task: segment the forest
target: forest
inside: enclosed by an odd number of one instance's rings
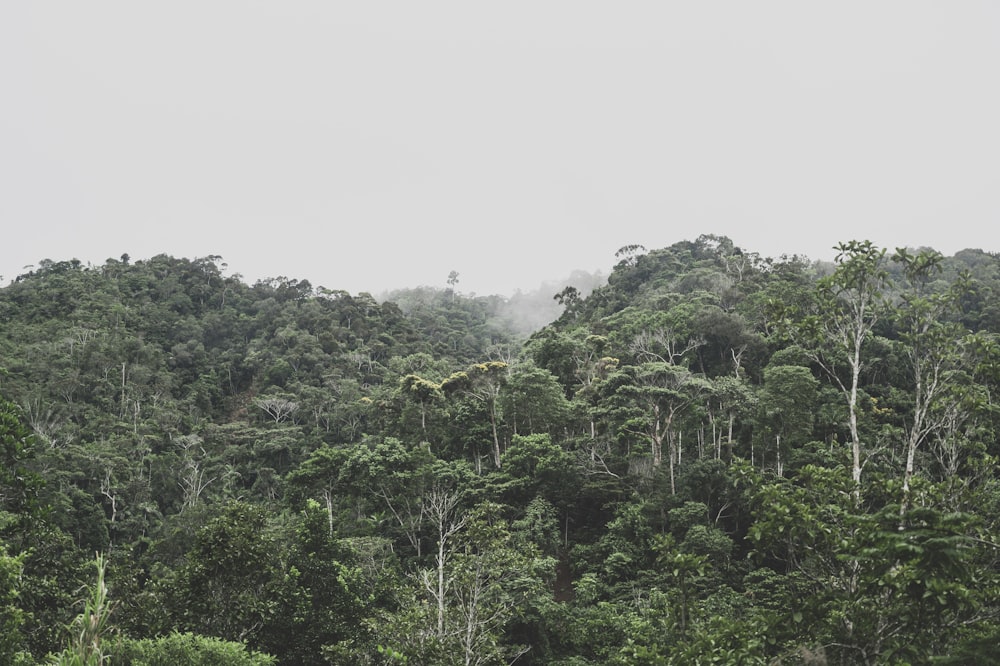
[[[998,477],[1000,414],[992,396],[1000,389],[1000,255],[971,248],[947,257],[931,248],[881,248],[867,241],[843,241],[833,262],[760,255],[721,236],[704,235],[660,249],[626,245],[606,281],[564,285],[540,298],[464,295],[454,274],[445,286],[404,289],[377,299],[283,277],[248,284],[217,257],[109,259],[102,265],[45,260],[0,290],[0,665],[349,665],[1000,664],[1000,485]],[[513,314],[534,302],[543,315],[530,324]]]

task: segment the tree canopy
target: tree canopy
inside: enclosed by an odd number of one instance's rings
[[[101,267],[46,259],[0,291],[0,662],[25,665],[43,663],[392,664],[778,664],[987,663],[1000,633],[998,430],[1000,256],[972,249],[947,257],[927,248],[886,250],[866,241],[845,241],[832,265],[797,257],[764,258],[720,236],[706,235],[656,250],[627,244],[605,284],[560,285],[542,298],[465,295],[454,270],[443,289],[419,287],[375,299],[283,277],[247,284],[215,258],[108,259]],[[512,313],[543,300],[546,319],[529,325]],[[83,616],[101,621],[80,641]]]

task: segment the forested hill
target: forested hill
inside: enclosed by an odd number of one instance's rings
[[[0,291],[0,663],[99,663],[98,651],[118,663],[305,664],[774,664],[989,663],[1000,638],[998,418],[994,397],[1000,377],[1000,256],[972,249],[947,258],[932,250],[887,250],[851,240],[830,265],[798,257],[766,258],[714,235],[660,249],[626,246],[605,285],[582,282],[543,299],[552,323],[515,316],[537,298],[463,295],[457,288],[401,290],[378,300],[283,277],[250,285],[223,272],[218,258],[110,260],[100,267],[47,260]]]

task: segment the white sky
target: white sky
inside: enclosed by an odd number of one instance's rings
[[[652,250],[705,233],[727,235],[745,249],[771,256],[792,252],[829,260],[836,242],[864,238],[888,247],[929,245],[949,254],[970,246],[1000,252],[1000,3],[993,1],[669,2],[515,1],[494,2],[196,1],[124,2],[5,2],[0,10],[0,270],[5,282],[43,258],[101,263],[124,252],[139,260],[161,253],[190,258],[217,254],[249,281],[280,275],[353,292],[426,284],[443,287],[450,270],[460,271],[459,290],[484,294],[526,290],[579,269],[609,271],[618,247],[637,242]]]

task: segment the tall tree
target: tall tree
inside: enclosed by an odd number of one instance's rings
[[[807,367],[778,365],[765,368],[765,384],[760,396],[761,419],[764,431],[772,435],[775,442],[775,468],[779,477],[783,475],[787,455],[784,455],[791,444],[803,444],[812,432],[815,408],[818,397],[818,382]]]
[[[287,581],[281,571],[278,543],[266,530],[267,522],[263,509],[243,503],[234,502],[228,504],[197,533],[195,539],[180,568],[156,584],[156,598],[161,602],[164,613],[162,630],[179,629],[245,643],[258,649],[264,643],[268,626],[277,620],[280,607],[276,600],[283,598]]]
[[[685,412],[700,401],[701,396],[710,388],[707,381],[684,367],[661,362],[652,362],[634,366],[626,366],[619,373],[608,380],[609,388],[613,389],[612,401],[622,420],[622,432],[628,435],[637,435],[649,440],[651,463],[654,469],[659,468],[663,461],[663,451],[666,444],[671,492],[676,492],[675,469],[678,459],[678,422]]]
[[[820,366],[842,394],[848,410],[848,425],[850,436],[852,478],[855,484],[855,499],[860,500],[861,477],[863,467],[861,438],[858,422],[861,375],[867,364],[862,349],[885,311],[883,290],[888,277],[884,259],[886,251],[873,245],[870,241],[851,241],[837,245],[836,268],[833,273],[817,282],[814,310],[801,320],[797,327],[786,328],[806,350],[813,362]]]
[[[486,408],[490,422],[493,440],[493,461],[498,469],[501,465],[502,451],[499,434],[499,421],[501,417],[501,404],[500,400],[501,390],[508,378],[508,364],[498,361],[474,364],[465,371],[452,374],[442,382],[441,387],[445,394],[460,395],[470,398],[480,403]]]
[[[971,370],[970,346],[967,340],[969,333],[954,320],[963,294],[967,291],[968,276],[964,275],[945,291],[933,293],[928,283],[941,272],[942,255],[934,251],[922,251],[915,255],[898,248],[892,259],[902,265],[907,288],[893,312],[903,347],[913,391],[912,414],[906,426],[906,456],[899,516],[904,517],[911,504],[911,485],[914,474],[917,449],[933,435],[944,430],[968,404],[963,386],[970,377],[965,370]]]
[[[427,435],[427,415],[432,405],[443,400],[444,395],[440,384],[423,378],[415,374],[408,374],[400,380],[399,394],[407,400],[413,402],[418,406],[421,423],[421,432],[426,441]]]

